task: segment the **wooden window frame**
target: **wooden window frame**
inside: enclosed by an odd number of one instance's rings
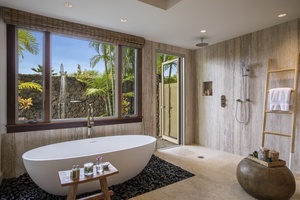
[[[44,122],[33,124],[23,123],[25,124],[16,123],[17,111],[16,112],[17,94],[16,87],[17,89],[17,26],[13,25],[7,24],[7,127],[7,133],[18,132],[22,132],[44,130],[58,129],[82,127],[87,127],[87,120],[79,120],[78,117],[75,121],[71,119],[67,120],[59,120],[51,121],[50,113],[51,111],[51,83],[50,50],[51,52],[50,43],[50,32],[45,32],[45,77],[44,76],[45,84],[45,91],[44,113]],[[118,112],[116,118],[102,119],[95,119],[94,124],[95,126],[116,124],[131,123],[142,122],[142,48],[132,47],[137,49],[137,67],[136,87],[137,96],[136,94],[137,102],[137,116],[132,116],[124,119],[121,114],[121,104],[122,100],[121,89],[123,87],[118,86]],[[122,45],[117,45],[118,53],[118,67],[117,65],[118,73],[118,83],[121,84],[122,58]]]

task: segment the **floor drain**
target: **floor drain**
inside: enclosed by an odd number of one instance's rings
[[[205,157],[203,156],[198,156],[198,158],[203,159]]]

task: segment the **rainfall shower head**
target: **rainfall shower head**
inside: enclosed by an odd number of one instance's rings
[[[201,38],[201,43],[197,43],[196,46],[199,47],[204,47],[210,45],[208,43],[204,43],[203,40],[203,38]]]

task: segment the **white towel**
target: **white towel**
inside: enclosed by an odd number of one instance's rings
[[[275,88],[269,90],[269,96],[270,110],[274,110],[289,111],[289,110],[291,95],[292,88]]]

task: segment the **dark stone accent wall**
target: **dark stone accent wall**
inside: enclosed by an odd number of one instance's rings
[[[77,81],[75,77],[66,77],[66,90],[65,113],[65,118],[77,118],[86,117],[87,115],[88,104],[92,103],[94,110],[94,116],[100,116],[105,113],[105,103],[100,96],[86,96],[85,92],[87,87],[84,83]],[[22,116],[29,120],[30,119],[40,119],[43,109],[43,98],[42,93],[34,89],[24,89],[19,91],[19,95],[25,98],[31,97],[33,105],[28,109],[23,112]],[[58,109],[60,90],[61,76],[52,76],[52,98],[51,102],[52,108],[52,119],[60,119]],[[38,74],[23,74],[18,76],[21,82],[34,82],[42,85],[42,76]]]

